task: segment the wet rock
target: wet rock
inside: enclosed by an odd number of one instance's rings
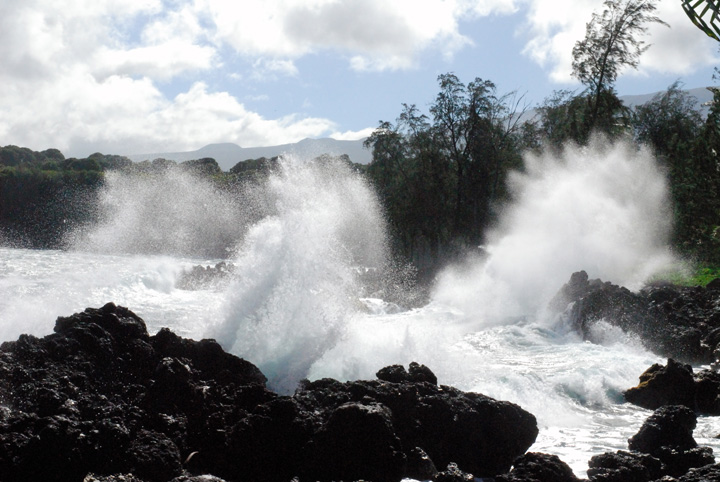
[[[434,482],[472,482],[476,479],[472,474],[465,472],[460,469],[456,463],[450,463],[445,471],[440,472],[436,474],[432,480]]]
[[[218,263],[214,267],[208,266],[204,267],[200,265],[195,266],[188,271],[184,271],[176,281],[175,286],[177,289],[188,290],[197,290],[214,288],[222,285],[230,280],[235,270],[235,266],[231,263],[227,263],[223,261]]]
[[[694,374],[691,366],[679,363],[669,358],[666,366],[655,364],[640,375],[640,382],[638,386],[628,389],[624,394],[626,401],[648,409],[654,410],[666,404],[683,405],[692,409],[697,413],[707,415],[720,415],[720,373],[714,370],[702,370]]]
[[[663,476],[664,470],[664,466],[660,460],[648,454],[637,452],[618,451],[614,453],[606,453],[594,456],[590,460],[588,464],[589,468],[587,474],[591,482],[647,482],[655,480]]]
[[[405,473],[406,457],[402,450],[402,445],[394,430],[391,411],[386,407],[378,403],[364,404],[350,401],[333,410],[326,423],[316,435],[308,452],[312,461],[309,470],[313,478],[321,480],[362,479],[380,482],[392,482],[402,479]]]
[[[587,274],[582,271],[573,274],[569,282],[563,286],[550,304],[550,309],[567,317],[569,323],[577,329],[587,341],[597,342],[592,327],[601,320],[638,336],[647,348],[662,356],[669,357],[684,363],[708,364],[715,361],[715,352],[720,346],[720,332],[714,330],[720,329],[720,292],[713,283],[707,287],[680,287],[665,283],[647,286],[638,292],[632,292],[626,288],[598,280],[589,280]]]
[[[711,482],[720,481],[720,464],[712,464],[697,468],[690,469],[687,473],[677,478],[668,478],[666,482]]]
[[[361,381],[342,383],[329,379],[323,379],[313,382],[304,382],[294,397],[298,403],[309,411],[324,407],[323,413],[330,413],[341,405],[351,402],[366,404],[376,403],[386,407],[392,414],[391,421],[395,432],[407,451],[420,446],[436,466],[446,466],[454,461],[464,471],[472,473],[477,477],[491,477],[508,471],[516,457],[523,454],[533,443],[538,433],[535,417],[512,403],[495,400],[480,394],[462,392],[451,387],[423,382],[412,382],[390,383],[381,380]],[[380,373],[403,373],[395,367]]]
[[[495,482],[580,482],[567,464],[560,460],[557,456],[548,454],[529,452],[515,460],[513,468],[508,474],[497,477]]]
[[[182,474],[182,468],[179,451],[175,443],[164,434],[145,430],[141,430],[131,444],[129,456],[133,464],[133,473],[139,477],[150,482],[164,482]]]
[[[75,480],[129,482],[217,480],[288,481],[298,476],[303,480],[371,479],[377,481],[397,481],[409,475],[427,478],[441,476],[434,467],[456,462],[461,469],[445,471],[443,477],[464,477],[462,470],[487,478],[509,471],[512,462],[534,442],[538,432],[535,417],[514,404],[440,385],[430,369],[418,363],[381,369],[378,380],[345,382],[329,379],[302,382],[294,397],[280,396],[266,389],[264,376],[253,364],[227,353],[213,340],[186,340],[165,329],[150,337],[143,321],[128,309],[109,304],[57,320],[55,332],[42,338],[25,335],[0,347],[0,480],[37,482]]]
[[[657,458],[665,465],[664,473],[673,476],[678,476],[686,473],[690,468],[699,467],[714,463],[714,459],[711,448],[698,446],[692,435],[694,429],[696,425],[696,414],[688,407],[677,405],[667,405],[656,410],[644,423],[637,434],[629,439],[629,450],[645,453]]]
[[[639,376],[640,381],[639,385],[624,392],[625,399],[629,402],[647,409],[654,410],[664,405],[683,405],[692,409],[695,409],[695,382],[692,367],[688,365],[677,363],[674,359],[669,359],[666,366],[654,364]]]
[[[416,447],[407,453],[407,460],[405,477],[420,480],[430,480],[438,474],[438,471],[434,463],[423,449],[419,447]]]

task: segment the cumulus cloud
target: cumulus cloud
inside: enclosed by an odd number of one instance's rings
[[[337,140],[348,140],[350,141],[363,139],[370,136],[374,132],[375,128],[367,128],[356,131],[335,132],[329,136]]]
[[[335,51],[348,56],[350,68],[361,70],[394,70],[411,68],[415,65],[417,54],[431,47],[450,57],[461,48],[471,43],[470,39],[459,32],[459,20],[468,15],[487,14],[494,11],[506,12],[513,9],[513,2],[504,1],[428,0],[419,3],[414,0],[394,0],[390,2],[379,0],[244,0],[241,10],[238,3],[221,0],[207,0],[208,9],[217,27],[217,37],[242,54],[250,56],[268,56],[274,58],[295,59],[310,53],[327,50]]]
[[[285,143],[328,134],[337,127],[327,119],[289,115],[270,120],[249,110],[230,93],[211,91],[207,84],[197,81],[186,91],[171,98],[161,90],[162,84],[182,75],[216,69],[220,65],[218,40],[203,0],[173,2],[171,9],[163,9],[161,2],[150,0],[77,0],[60,4],[46,0],[8,0],[0,5],[0,109],[0,146],[11,143],[39,149],[58,147],[68,155],[85,156],[96,150],[118,153],[129,153],[192,149],[211,142],[234,142],[249,146]],[[292,62],[262,60],[258,63],[265,71],[289,75],[296,71]]]
[[[559,83],[574,83],[571,75],[572,49],[575,43],[585,36],[585,26],[595,11],[600,12],[603,7],[602,2],[590,0],[527,0],[527,34],[528,38],[524,52],[527,56],[548,70],[551,79]],[[657,24],[649,25],[648,34],[642,39],[652,46],[641,57],[638,71],[622,72],[631,75],[648,75],[654,72],[682,75],[690,73],[697,69],[717,62],[717,44],[696,29],[683,12],[680,1],[666,1],[658,2],[657,16],[670,25],[670,28]]]
[[[12,143],[40,149],[56,146],[71,155],[86,155],[95,150],[124,153],[193,149],[211,142],[234,142],[246,146],[290,143],[308,137],[331,136],[337,139],[364,138],[372,129],[340,132],[333,120],[289,114],[271,120],[246,108],[238,98],[250,99],[242,84],[252,84],[247,90],[262,99],[268,92],[258,88],[262,83],[303,80],[302,57],[328,55],[345,62],[352,71],[377,72],[413,69],[428,52],[450,59],[472,43],[469,28],[482,28],[481,24],[469,23],[486,16],[514,14],[524,22],[515,34],[526,43],[524,54],[545,68],[551,78],[560,83],[570,82],[571,47],[582,37],[593,10],[601,7],[599,0],[280,0],[74,0],[62,3],[45,0],[2,0],[0,8],[0,144]],[[652,26],[647,42],[654,44],[641,58],[639,76],[658,72],[682,75],[717,61],[717,47],[689,22],[677,1],[664,0],[657,13],[673,27]],[[239,88],[238,94],[223,91],[222,82],[213,78],[234,79]]]

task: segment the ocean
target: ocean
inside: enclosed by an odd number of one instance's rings
[[[0,340],[13,340],[25,332],[39,337],[51,333],[56,318],[111,302],[130,308],[145,320],[151,335],[166,326],[184,338],[216,338],[225,349],[258,365],[274,390],[290,394],[299,380],[331,377],[341,380],[372,378],[381,367],[415,361],[431,368],[442,384],[516,403],[537,416],[540,433],[531,450],[557,455],[583,477],[591,455],[624,449],[650,412],[623,402],[622,391],[637,384],[639,375],[652,364],[666,361],[645,350],[640,341],[601,321],[594,326],[599,344],[585,342],[561,313],[548,313],[547,303],[576,270],[586,269],[590,276],[637,289],[654,273],[678,265],[666,245],[670,228],[666,184],[650,153],[621,143],[582,149],[568,148],[563,155],[527,157],[525,170],[512,176],[513,202],[502,209],[501,222],[493,229],[486,245],[473,248],[469,256],[439,273],[424,306],[406,305],[396,286],[368,281],[367,273],[391,269],[387,228],[379,201],[369,183],[344,165],[323,165],[287,156],[263,189],[255,189],[239,200],[227,198],[201,179],[178,174],[164,179],[128,179],[119,173],[110,174],[101,199],[101,222],[73,233],[66,250],[31,250],[0,246]],[[199,256],[197,246],[224,243],[225,259],[234,265],[233,277],[191,292],[175,286],[182,273],[197,265],[213,265],[221,259]],[[720,451],[720,419],[700,416],[695,439]]]

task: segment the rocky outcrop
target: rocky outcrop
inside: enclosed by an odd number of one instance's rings
[[[175,283],[175,287],[184,290],[195,290],[211,288],[222,285],[230,280],[235,268],[233,264],[222,261],[213,266],[205,266],[197,265],[190,269],[182,272]]]
[[[720,415],[720,373],[713,370],[705,370],[695,373],[690,365],[678,363],[672,359],[668,359],[667,365],[654,364],[639,376],[640,383],[624,392],[625,400],[629,402],[647,409],[654,410],[664,405],[683,405],[702,415]]]
[[[420,364],[388,367],[378,372],[378,379],[343,383],[330,379],[303,382],[294,396],[280,396],[266,389],[264,376],[253,364],[225,352],[214,340],[186,340],[165,329],[150,337],[142,320],[128,309],[110,304],[56,320],[55,333],[42,338],[26,335],[0,346],[0,480],[47,481],[111,481],[150,482],[216,480],[289,481],[297,476],[302,480],[350,480],[397,481],[406,476],[438,479],[470,473],[483,478],[505,473],[534,441],[538,431],[535,417],[515,405],[438,384],[432,370]],[[440,473],[436,467],[449,467]]]
[[[564,311],[569,323],[577,329],[586,340],[596,342],[593,328],[596,323],[603,321],[638,336],[647,348],[656,353],[686,363],[712,363],[720,354],[720,282],[714,282],[705,287],[679,287],[665,283],[647,286],[638,292],[632,292],[626,288],[598,280],[589,280],[586,272],[582,271],[573,274],[569,282],[563,287],[550,304],[550,308],[560,312]]]
[[[692,434],[697,422],[695,413],[685,406],[667,405],[655,411],[644,423],[637,434],[629,439],[629,449],[656,457],[664,466],[663,475],[680,476],[686,473],[692,468],[702,467],[715,462],[712,449],[708,447],[699,447],[694,439]]]
[[[704,467],[715,463],[711,448],[698,446],[692,435],[696,422],[696,414],[686,406],[666,405],[655,411],[644,423],[638,432],[628,440],[629,452],[623,451],[602,454],[592,457],[589,463],[588,476],[591,482],[647,482],[659,480],[666,482],[672,481],[674,477],[682,477],[691,473],[692,469]]]
[[[529,452],[525,454],[517,459],[514,463],[511,472],[506,475],[502,475],[496,478],[496,482],[581,482],[574,474],[569,466],[560,460],[557,456],[540,453]]]

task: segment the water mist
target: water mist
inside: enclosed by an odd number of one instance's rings
[[[490,233],[488,244],[473,262],[446,270],[440,277],[433,300],[461,309],[479,324],[509,322],[520,316],[536,315],[574,271],[586,270],[589,275],[636,289],[651,275],[673,262],[667,246],[672,220],[665,177],[658,168],[650,151],[627,142],[611,143],[603,138],[597,138],[587,147],[568,146],[559,154],[526,155],[524,172],[513,173],[509,179],[513,202],[502,211],[500,225]]]
[[[130,173],[111,171],[106,173],[105,185],[100,194],[97,210],[99,222],[81,231],[74,232],[69,243],[76,250],[118,254],[159,254],[203,258],[223,258],[228,256],[241,239],[249,221],[256,217],[252,211],[258,206],[250,191],[240,194],[216,188],[211,180],[177,167],[153,173]]]
[[[292,157],[281,159],[279,171],[271,175],[265,188],[272,212],[249,230],[234,260],[236,279],[227,290],[226,318],[210,332],[227,349],[255,363],[269,379],[272,387],[281,391],[292,391],[299,380],[307,376],[309,367],[327,350],[336,345],[343,335],[348,319],[360,309],[358,275],[363,268],[384,266],[386,259],[386,242],[385,225],[376,197],[364,180],[347,165],[339,161],[305,161]]]
[[[611,144],[598,139],[587,148],[569,146],[559,154],[527,155],[524,170],[510,176],[513,201],[501,212],[501,221],[489,238],[489,243],[462,265],[447,268],[439,276],[429,305],[413,311],[352,318],[344,337],[310,368],[310,378],[332,377],[340,379],[367,378],[384,365],[417,361],[430,366],[444,383],[518,403],[538,416],[542,423],[565,426],[586,421],[586,406],[615,406],[621,391],[635,383],[637,375],[657,359],[622,333],[608,333],[606,345],[586,345],[576,333],[543,318],[543,309],[574,271],[585,269],[592,276],[635,287],[654,271],[673,261],[665,244],[671,227],[665,178],[649,152],[624,142]],[[577,363],[581,352],[583,363]]]

